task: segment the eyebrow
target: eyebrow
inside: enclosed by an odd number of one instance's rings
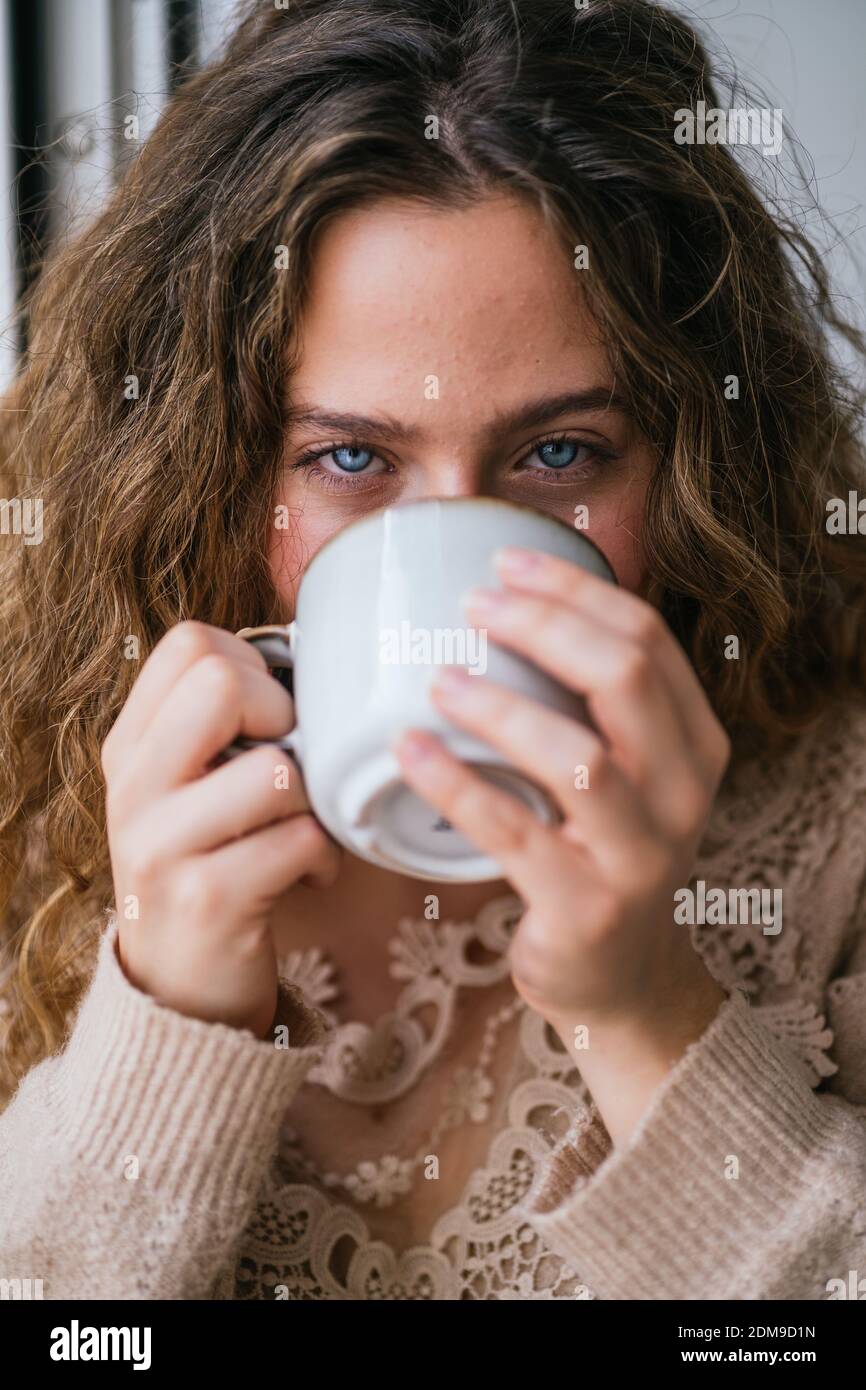
[[[532,400],[510,410],[497,413],[487,427],[490,435],[510,432],[539,425],[565,414],[607,411],[614,411],[630,417],[631,412],[624,398],[609,386],[598,385],[578,392],[565,392]],[[407,426],[388,416],[372,417],[352,412],[335,412],[322,406],[301,404],[288,411],[287,426],[309,425],[352,434],[369,434],[396,443],[417,442],[424,433],[419,426]]]

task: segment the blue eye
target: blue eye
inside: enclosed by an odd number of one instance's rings
[[[573,463],[579,450],[585,446],[573,441],[565,440],[553,440],[538,446],[536,451],[544,464],[548,467],[554,469],[564,468]]]
[[[358,439],[349,444],[330,444],[305,452],[291,465],[292,469],[306,470],[309,481],[333,492],[346,492],[381,486],[388,477],[396,472],[394,466],[383,460],[380,454]],[[561,484],[569,484],[590,477],[607,462],[619,455],[595,441],[591,443],[559,434],[541,440],[520,460],[515,471],[540,482],[542,474],[562,474]],[[552,477],[547,478],[547,484],[553,485]]]
[[[373,455],[371,451],[363,448],[352,446],[340,446],[330,451],[341,471],[352,473],[357,473],[363,471],[372,459]],[[340,454],[350,456],[344,461],[339,458]]]

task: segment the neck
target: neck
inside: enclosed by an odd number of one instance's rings
[[[486,883],[452,884],[415,879],[384,869],[344,852],[339,878],[329,889],[314,889],[298,885],[280,900],[276,917],[278,950],[317,944],[328,950],[333,947],[345,958],[348,937],[354,937],[363,950],[380,955],[401,917],[427,918],[431,923],[472,919],[485,904],[498,897],[513,894],[514,890],[504,879]]]

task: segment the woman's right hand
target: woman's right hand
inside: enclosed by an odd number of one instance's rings
[[[102,746],[102,765],[107,785],[106,816],[117,909],[119,954],[126,975],[135,986],[182,1014],[251,1030],[258,1038],[268,1035],[277,1005],[277,962],[270,921],[274,900],[299,881],[327,888],[338,875],[341,852],[310,812],[297,767],[283,749],[270,743],[214,767],[213,760],[236,736],[276,740],[293,726],[293,703],[287,692],[269,673],[263,657],[252,645],[226,631],[196,622],[182,622],[163,637],[145,663],[120,714]]]

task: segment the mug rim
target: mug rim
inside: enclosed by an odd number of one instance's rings
[[[613,568],[598,545],[587,536],[558,517],[531,507],[502,498],[485,496],[473,497],[432,497],[418,498],[389,504],[385,507],[379,508],[336,532],[323,543],[309,562],[298,584],[298,592],[321,555],[334,543],[351,531],[380,519],[388,512],[411,508],[422,508],[434,503],[452,505],[494,505],[546,520],[564,529],[569,535],[576,536],[593,549],[602,561],[614,584],[618,584]]]

